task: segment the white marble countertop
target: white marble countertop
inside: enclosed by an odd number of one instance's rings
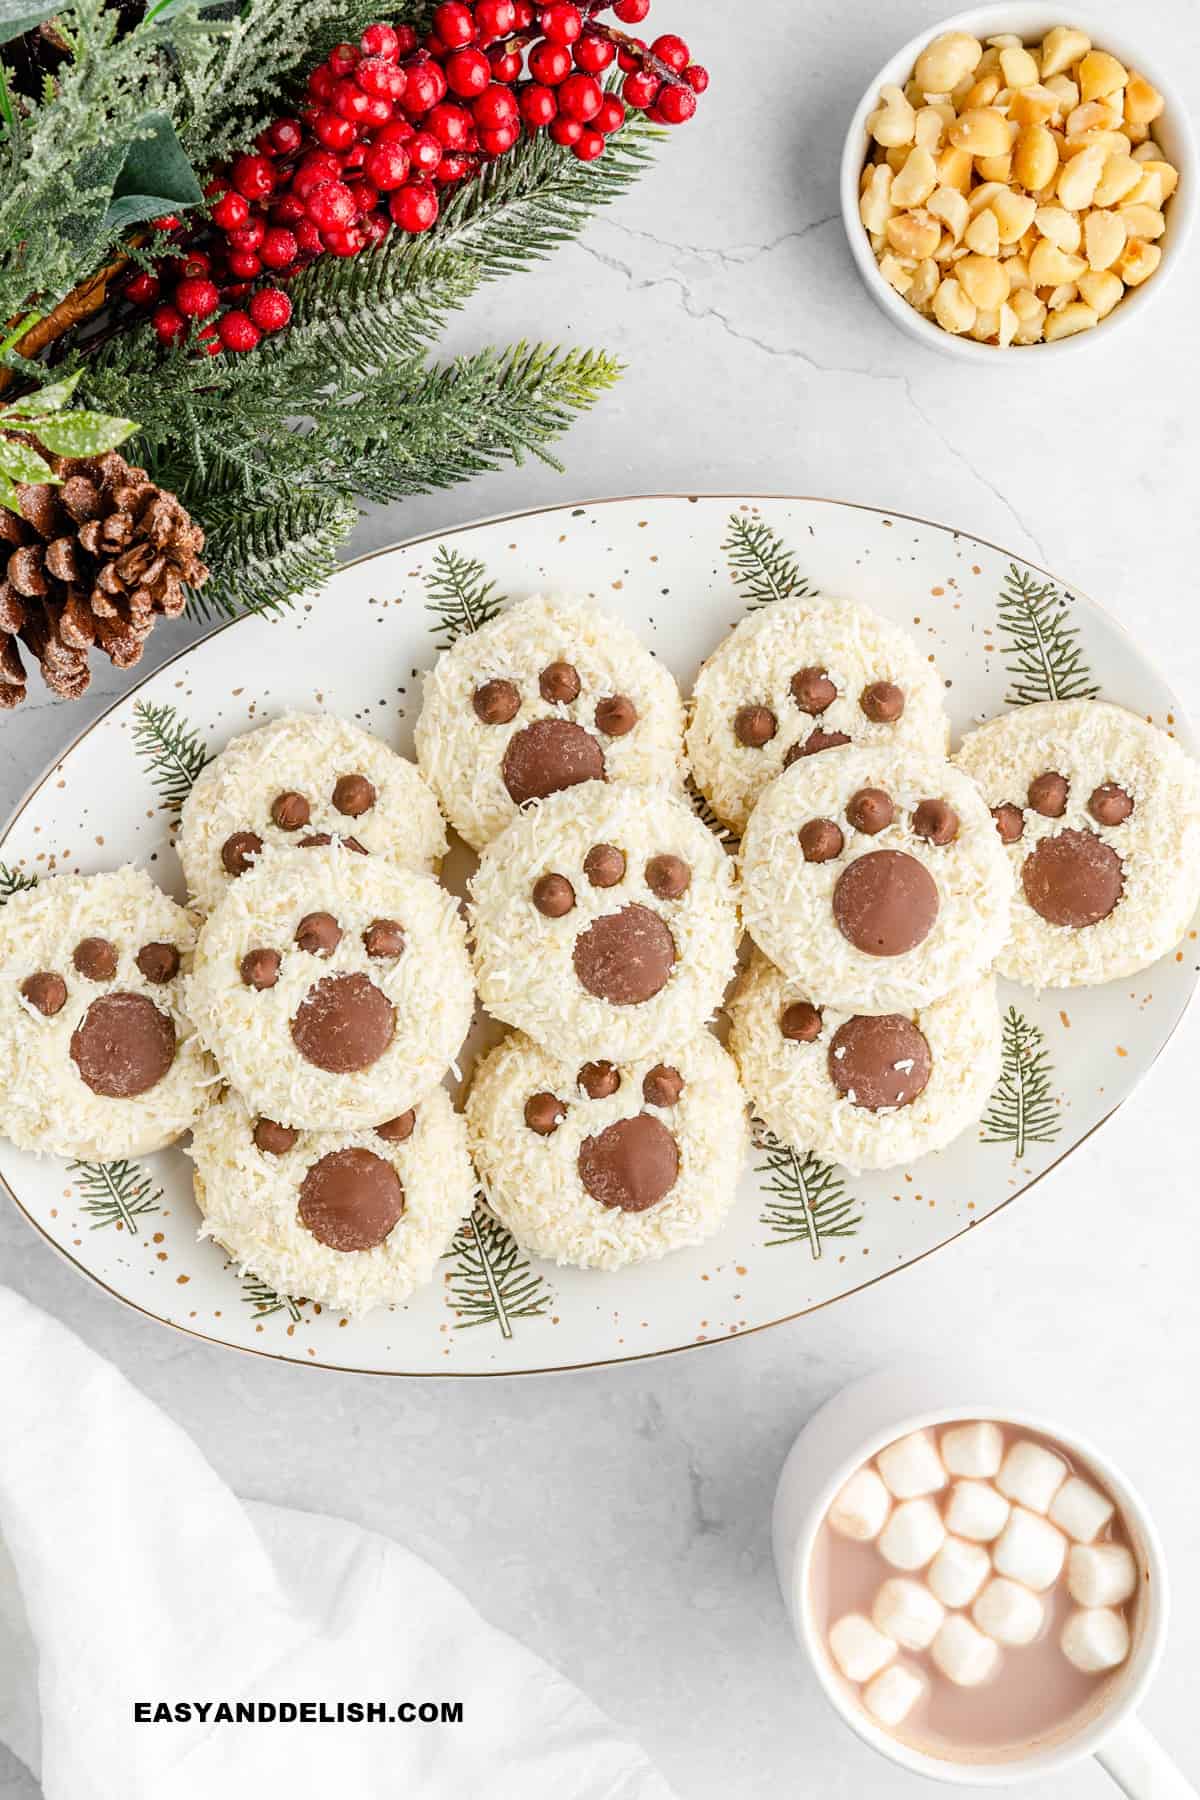
[[[1200,1012],[1195,1009],[1132,1103],[1023,1202],[896,1279],[791,1325],[700,1353],[572,1376],[474,1384],[376,1381],[303,1371],[193,1343],[121,1308],[59,1260],[11,1207],[0,1207],[2,1278],[72,1325],[189,1430],[224,1477],[246,1496],[346,1515],[405,1541],[464,1588],[480,1608],[559,1666],[648,1747],[684,1800],[762,1800],[780,1793],[892,1800],[930,1790],[871,1755],[836,1722],[792,1655],[769,1559],[768,1519],[775,1478],[792,1435],[812,1409],[850,1376],[909,1352],[1030,1352],[1083,1373],[1101,1439],[1151,1501],[1168,1550],[1177,1601],[1172,1642],[1145,1716],[1194,1781],[1200,1779],[1194,1712],[1200,1633],[1197,1242],[1195,1088]],[[1050,567],[1106,604],[1169,669],[1186,708],[1200,716],[1200,633],[1194,593],[1200,370],[1195,353],[1196,263],[1179,273],[1146,330],[1122,334],[1112,354],[975,372],[913,345],[882,318],[857,284],[837,216],[836,168],[845,116],[893,45],[945,13],[936,0],[761,0],[753,7],[660,3],[653,23],[686,30],[715,77],[698,121],[679,133],[639,189],[548,266],[490,290],[457,323],[454,347],[537,336],[610,347],[629,363],[624,382],[565,442],[565,477],[534,464],[365,520],[356,549],[493,513],[585,497],[653,490],[793,491],[862,501],[960,526]],[[40,690],[0,723],[0,813],[126,681],[105,672],[81,704],[56,706]],[[1200,18],[1190,0],[1137,9],[1161,61],[1200,70]],[[1056,1800],[1115,1793],[1092,1764],[1056,1781]],[[0,1750],[0,1797],[27,1800],[37,1789]],[[190,629],[183,623],[156,631],[146,667],[178,650]],[[1125,22],[1130,6],[1090,0],[1091,14]]]

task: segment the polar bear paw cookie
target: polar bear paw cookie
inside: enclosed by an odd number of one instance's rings
[[[943,756],[949,740],[939,673],[904,632],[865,607],[838,598],[808,597],[768,605],[746,615],[703,666],[695,684],[687,746],[693,777],[719,817],[740,834],[765,785],[798,758],[851,743],[893,755],[908,750]]]
[[[704,1241],[718,1229],[732,1206],[748,1141],[745,1104],[732,1060],[711,1035],[703,1032],[661,1055],[565,1062],[513,1032],[478,1066],[467,1103],[468,1134],[490,1207],[526,1249],[543,1258],[580,1267],[614,1269]]]
[[[731,1049],[756,1111],[772,1134],[800,1150],[809,1150],[854,1172],[900,1165],[948,1144],[978,1118],[1000,1074],[1001,1029],[992,976],[988,975],[930,1004],[903,1013],[862,1015],[813,1003],[805,989],[789,980],[756,952],[730,1003]]]
[[[690,808],[666,791],[592,783],[554,795],[520,816],[484,852],[472,884],[476,974],[482,1000],[490,1012],[558,1054],[583,1062],[600,1042],[611,1057],[630,1058],[691,1038],[713,1016],[734,969],[739,934],[732,861]]]
[[[1008,931],[1011,879],[993,822],[973,781],[941,760],[872,750],[848,750],[796,762],[765,791],[750,820],[742,847],[743,912],[747,929],[760,948],[785,974],[832,1007],[867,1013],[910,1011],[968,983],[990,966]]]
[[[203,912],[212,910],[231,881],[240,877],[266,845],[321,847],[336,835],[352,847],[405,867],[434,869],[447,851],[445,828],[435,799],[416,767],[359,726],[331,715],[290,714],[232,739],[200,774],[183,807],[177,845],[190,892]]]
[[[416,1107],[378,1125],[323,1133],[306,1132],[254,1114],[232,1093],[206,1110],[196,1124],[192,1144],[197,1202],[204,1217],[203,1235],[217,1240],[243,1271],[249,1270],[278,1292],[313,1299],[352,1315],[399,1304],[431,1279],[460,1222],[472,1208],[475,1185],[463,1123],[443,1089],[437,1086]]]
[[[682,706],[674,678],[625,626],[593,607],[538,595],[516,603],[478,631],[458,639],[425,678],[423,706],[415,733],[420,766],[458,832],[477,851],[495,837],[523,804],[592,780],[677,786],[681,783]]]
[[[1098,701],[1041,702],[1016,709],[968,734],[956,760],[984,793],[1016,878],[1010,938],[996,964],[999,973],[1034,989],[1096,984],[1138,972],[1174,947],[1184,935],[1200,902],[1200,771],[1171,737],[1125,709]]]
[[[188,992],[193,1018],[226,1077],[256,1113],[286,1126],[330,1130],[387,1119],[417,1103],[441,1080],[469,1029],[474,999],[464,929],[454,900],[429,876],[364,857],[337,843],[308,851],[266,848],[250,870],[231,886],[201,931]]]
[[[215,1076],[184,1009],[184,983],[195,941],[196,922],[141,871],[128,866],[112,873],[45,878],[0,908],[0,1130],[21,1148],[87,1160],[107,1160],[149,1153],[171,1143],[189,1128]]]

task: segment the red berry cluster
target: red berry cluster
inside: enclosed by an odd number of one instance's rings
[[[424,233],[437,222],[441,196],[513,149],[520,137],[542,131],[585,162],[598,157],[631,108],[670,126],[688,121],[709,78],[680,37],[666,34],[648,44],[600,21],[597,15],[609,9],[626,25],[642,22],[651,0],[552,0],[539,7],[530,0],[446,0],[433,11],[433,29],[422,44],[411,25],[371,24],[356,45],[340,43],[307,79],[308,103],[297,117],[281,116],[208,184],[209,217],[198,233],[172,219],[156,221],[185,240],[185,252],[129,277],[123,295],[137,306],[153,307],[153,329],[166,345],[194,330],[198,350],[246,352],[288,325],[293,308],[282,283],[320,255],[353,256],[397,230]],[[624,76],[619,96],[601,84],[615,63]]]

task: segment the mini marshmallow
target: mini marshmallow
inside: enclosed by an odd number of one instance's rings
[[[920,1431],[891,1444],[879,1454],[876,1460],[883,1479],[893,1496],[900,1500],[916,1498],[938,1491],[946,1485],[946,1474],[934,1442],[926,1432]]]
[[[995,1641],[981,1632],[963,1614],[953,1613],[947,1617],[932,1644],[931,1653],[933,1660],[947,1679],[959,1686],[967,1687],[979,1685],[993,1674],[999,1662],[1000,1651]]]
[[[1028,1440],[1020,1440],[1010,1448],[1001,1465],[996,1484],[1007,1498],[1036,1513],[1045,1514],[1068,1472],[1066,1463],[1054,1453]]]
[[[861,1696],[865,1708],[878,1723],[891,1730],[901,1724],[922,1694],[925,1684],[917,1672],[897,1662],[887,1668],[866,1686]]]
[[[830,1506],[828,1520],[830,1526],[844,1536],[859,1541],[870,1541],[877,1536],[887,1517],[891,1504],[890,1496],[880,1476],[868,1466],[859,1470],[849,1478]]]
[[[987,1551],[978,1545],[949,1535],[929,1566],[925,1579],[936,1598],[947,1608],[964,1607],[970,1603],[990,1573],[991,1561]]]
[[[1137,1565],[1130,1551],[1124,1545],[1103,1543],[1098,1545],[1076,1545],[1071,1547],[1067,1563],[1067,1584],[1070,1595],[1081,1607],[1101,1608],[1119,1605],[1133,1594],[1137,1585]]]
[[[1060,1643],[1063,1653],[1075,1667],[1086,1673],[1099,1673],[1118,1666],[1129,1654],[1130,1640],[1128,1628],[1122,1615],[1110,1609],[1097,1608],[1077,1611],[1069,1616],[1063,1628]]]
[[[876,1543],[880,1553],[893,1566],[906,1571],[914,1571],[925,1567],[941,1546],[946,1536],[945,1528],[936,1505],[926,1497],[903,1501],[895,1507]]]
[[[897,1643],[877,1630],[870,1620],[859,1614],[847,1614],[837,1621],[829,1630],[829,1647],[834,1660],[847,1679],[856,1683],[871,1680],[897,1653]]]
[[[1071,1475],[1059,1490],[1050,1509],[1049,1518],[1072,1538],[1081,1543],[1090,1543],[1108,1523],[1115,1511],[1114,1504],[1104,1495],[1077,1476]]]
[[[999,1536],[1009,1519],[1010,1503],[988,1483],[961,1479],[954,1484],[945,1517],[946,1528],[953,1534],[976,1542],[990,1542]]]
[[[996,1571],[1039,1592],[1049,1588],[1059,1576],[1066,1555],[1067,1543],[1061,1532],[1044,1518],[1019,1506],[1013,1506],[1007,1526],[992,1550]]]
[[[979,1628],[1002,1645],[1016,1647],[1027,1645],[1036,1638],[1041,1629],[1044,1615],[1042,1602],[1025,1585],[1000,1577],[990,1580],[976,1600],[972,1612],[972,1617]]]
[[[951,1428],[943,1434],[940,1444],[942,1460],[950,1475],[975,1478],[990,1478],[995,1476],[1001,1465],[1004,1447],[1003,1433],[995,1423],[988,1420]]]
[[[928,1648],[944,1619],[944,1608],[924,1583],[902,1578],[892,1578],[882,1583],[873,1605],[872,1620],[879,1630],[905,1648],[916,1651]]]

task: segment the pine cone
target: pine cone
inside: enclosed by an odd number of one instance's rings
[[[136,665],[157,616],[176,617],[184,608],[187,587],[198,588],[209,574],[200,557],[205,537],[175,496],[158,488],[141,468],[131,467],[117,452],[91,458],[54,460],[63,485],[33,484],[18,487],[20,515],[0,506],[0,709],[14,707],[25,698],[25,674],[17,640],[39,661],[47,686],[61,697],[76,698],[90,683],[88,651],[97,645],[119,669]]]

